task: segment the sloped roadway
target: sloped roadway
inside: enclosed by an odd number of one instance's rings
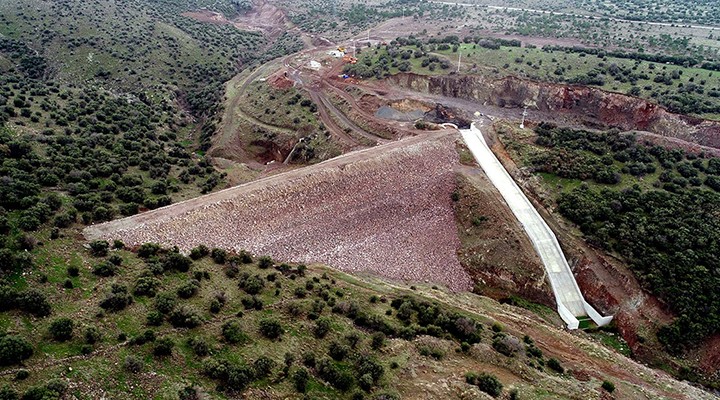
[[[530,238],[544,265],[553,290],[558,308],[558,312],[567,325],[569,329],[577,329],[579,325],[578,317],[589,316],[598,326],[607,325],[613,317],[603,317],[590,305],[586,302],[579,288],[555,235],[515,182],[489,148],[478,125],[482,126],[485,121],[477,121],[471,125],[470,129],[460,129],[465,142],[475,158],[490,180],[499,191],[516,217],[520,222]]]

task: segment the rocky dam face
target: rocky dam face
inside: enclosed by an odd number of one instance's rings
[[[462,99],[499,107],[520,108],[525,106],[542,112],[563,113],[573,117],[590,126],[617,128],[624,131],[638,130],[718,149],[720,145],[720,122],[706,120],[672,113],[660,105],[635,97],[585,86],[540,82],[513,77],[493,79],[477,75],[424,76],[411,73],[404,73],[387,78],[393,83],[401,87],[419,92]]]

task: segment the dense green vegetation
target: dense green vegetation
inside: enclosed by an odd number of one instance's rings
[[[560,128],[544,123],[537,127],[539,149],[529,154],[528,159],[537,171],[562,177],[569,187],[558,198],[558,209],[565,217],[578,224],[590,243],[622,255],[647,289],[668,303],[678,317],[672,324],[661,329],[658,336],[671,352],[678,353],[707,336],[720,331],[720,295],[716,289],[720,284],[720,226],[717,222],[720,203],[720,158],[706,157],[639,143],[632,135],[615,132],[591,132]],[[585,181],[580,185],[569,185],[573,180]]]
[[[284,6],[288,7],[291,20],[305,31],[321,33],[325,35],[348,31],[357,32],[371,27],[376,24],[392,18],[409,17],[416,19],[424,17],[431,18],[437,21],[449,21],[463,17],[464,13],[463,7],[444,4],[439,4],[426,1],[402,0],[393,0],[386,2],[341,2],[322,0],[312,0],[300,3],[294,2],[285,2]]]
[[[12,10],[0,5],[0,116],[0,228],[2,232],[0,269],[6,273],[28,271],[34,262],[25,250],[32,250],[37,241],[25,233],[51,226],[54,239],[75,223],[91,224],[159,207],[215,189],[224,178],[201,152],[209,147],[224,90],[224,82],[247,64],[266,60],[299,48],[299,40],[293,35],[281,36],[271,50],[266,51],[267,41],[261,34],[241,31],[230,25],[202,23],[180,14],[206,7],[232,16],[249,7],[247,2],[206,2],[199,0],[151,3],[135,1],[120,7],[105,1],[71,1],[47,3],[37,7],[21,1]],[[100,276],[113,275],[113,269],[106,265],[95,269]]]
[[[424,339],[416,351],[424,358],[439,360],[448,356],[439,343],[450,343],[460,357],[473,357],[468,353],[474,344],[490,341],[503,353],[541,370],[546,363],[541,351],[526,336],[525,345],[495,322],[457,311],[441,303],[401,292],[383,296],[348,281],[336,280],[341,274],[309,269],[303,265],[277,264],[267,257],[254,257],[245,252],[234,254],[201,246],[191,251],[192,258],[154,244],[146,244],[131,252],[123,248],[122,243],[92,242],[88,249],[80,250],[68,240],[56,239],[33,251],[39,256],[56,254],[67,246],[88,264],[118,264],[114,277],[97,276],[85,267],[80,271],[65,267],[61,259],[45,269],[49,275],[7,280],[0,293],[29,294],[52,298],[54,306],[38,318],[28,319],[29,310],[2,311],[0,319],[3,328],[14,333],[0,335],[0,365],[15,366],[22,361],[29,366],[82,354],[89,357],[68,373],[64,363],[58,366],[65,375],[92,381],[111,393],[122,390],[140,379],[143,371],[153,371],[173,381],[192,381],[191,387],[183,386],[180,391],[233,395],[270,384],[288,393],[296,392],[340,398],[397,398],[395,373],[408,362],[406,352],[387,349],[392,339],[396,349],[401,341],[411,347],[418,336],[434,337],[435,343]],[[23,372],[23,379],[14,381],[12,392],[31,393],[47,389],[59,393],[45,398],[58,398],[68,387],[47,388],[45,383],[56,377],[57,367]],[[489,393],[502,394],[502,386],[493,376],[485,374],[472,383]],[[65,278],[73,282],[73,286],[58,289]],[[12,288],[22,282],[38,289]],[[140,391],[134,394],[144,398],[148,393]],[[488,336],[492,325],[493,337]]]

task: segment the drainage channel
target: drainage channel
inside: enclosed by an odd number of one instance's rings
[[[555,235],[525,195],[489,148],[480,130],[476,125],[483,122],[474,122],[470,128],[460,130],[464,140],[473,155],[492,183],[499,191],[512,211],[523,227],[540,257],[546,270],[556,301],[559,314],[569,329],[578,329],[580,324],[578,317],[588,316],[599,326],[607,325],[612,320],[612,316],[603,316],[598,312],[584,299]]]

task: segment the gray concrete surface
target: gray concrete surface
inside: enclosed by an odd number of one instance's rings
[[[465,142],[475,158],[490,180],[499,191],[516,217],[524,228],[540,257],[544,265],[555,296],[559,314],[566,323],[569,329],[576,329],[580,325],[577,317],[588,316],[600,326],[605,325],[611,321],[613,317],[603,317],[585,301],[555,235],[487,145],[480,129],[484,121],[479,121],[472,124],[470,129],[460,130]]]

